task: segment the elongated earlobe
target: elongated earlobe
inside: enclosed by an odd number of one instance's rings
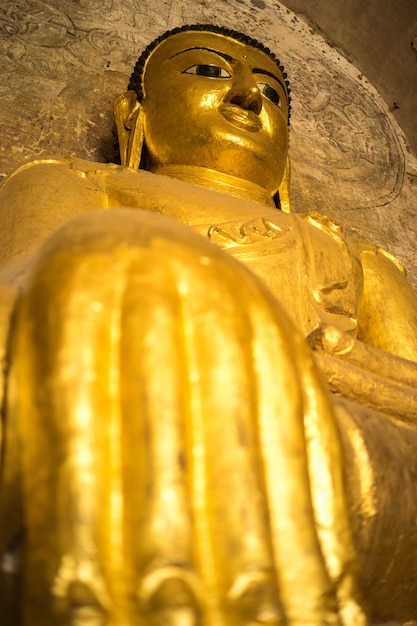
[[[141,157],[143,141],[143,110],[134,91],[127,91],[118,96],[115,100],[114,105],[114,114],[116,125],[120,152],[121,164],[132,169],[138,169]]]
[[[286,213],[290,213],[291,209],[290,202],[290,183],[291,169],[290,160],[288,156],[287,158],[286,165],[283,177],[278,191],[280,202],[280,207],[282,211]]]

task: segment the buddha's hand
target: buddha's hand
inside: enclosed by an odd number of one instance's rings
[[[356,626],[365,622],[353,598],[352,547],[344,501],[340,451],[329,400],[321,386],[309,350],[272,297],[243,266],[187,228],[154,214],[124,209],[88,214],[67,224],[46,243],[19,302],[13,338],[10,411],[18,414],[22,445],[24,495],[27,535],[24,581],[24,626],[67,624],[182,624],[227,625],[232,624],[345,625]]]
[[[394,416],[404,421],[415,423],[417,416],[417,363],[386,352],[358,340],[347,333],[333,326],[323,326],[309,335],[308,341],[315,354],[315,359],[331,390],[336,394],[370,407],[384,414]]]

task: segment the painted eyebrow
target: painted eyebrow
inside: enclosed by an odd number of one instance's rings
[[[286,87],[283,82],[279,77],[272,73],[267,70],[260,68],[253,68],[252,73],[254,73],[266,75],[276,80],[282,87],[285,93],[287,92],[287,91]]]
[[[234,58],[227,54],[210,48],[204,47],[193,47],[181,51],[177,53],[170,57],[170,59],[174,58],[179,55],[192,50],[205,50],[213,53],[219,56],[224,59],[230,63],[234,62]],[[251,73],[256,74],[254,73],[266,75],[272,78],[280,84],[286,94],[287,91],[286,86],[280,78],[271,72],[262,68],[253,68]]]
[[[175,54],[171,57],[169,58],[171,59],[181,54],[191,50],[205,50],[213,53],[219,56],[228,62],[232,63],[234,58],[229,55],[219,51],[205,47],[193,47],[181,51]]]

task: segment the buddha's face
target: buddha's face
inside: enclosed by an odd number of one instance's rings
[[[187,165],[204,167],[259,184],[272,196],[277,190],[285,168],[288,142],[287,124],[288,110],[287,94],[283,77],[274,61],[262,51],[225,36],[213,33],[188,31],[171,36],[160,44],[149,58],[145,67],[143,104],[145,124],[145,140],[152,169],[165,165]]]

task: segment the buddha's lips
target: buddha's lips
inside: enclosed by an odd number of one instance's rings
[[[258,115],[252,111],[244,109],[237,105],[225,103],[221,105],[219,111],[225,119],[236,127],[253,132],[259,131],[262,127],[262,125]]]

